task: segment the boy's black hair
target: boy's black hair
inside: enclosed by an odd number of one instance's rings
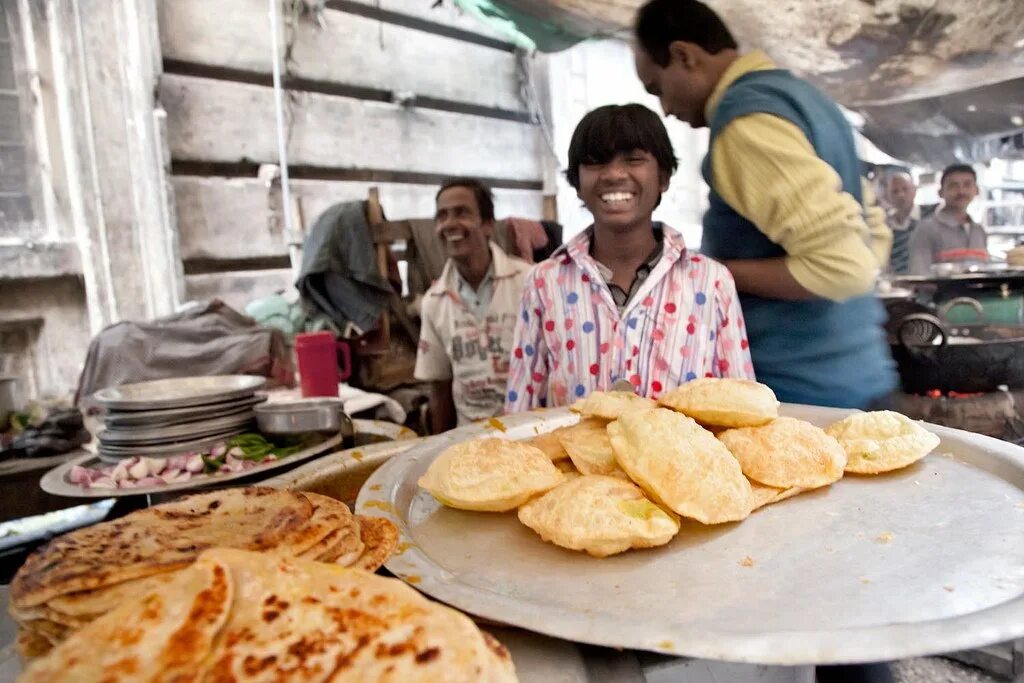
[[[476,200],[480,216],[483,222],[492,222],[495,220],[494,215],[494,204],[492,191],[487,186],[477,179],[464,177],[451,179],[442,184],[435,197],[435,203],[443,192],[454,187],[463,187],[472,191]]]
[[[943,187],[948,176],[955,173],[966,173],[972,175],[976,183],[977,181],[977,174],[975,170],[972,166],[965,164],[955,164],[946,167],[941,174],[940,183],[940,188]]]
[[[651,0],[638,11],[634,27],[637,42],[656,64],[664,68],[669,62],[669,46],[672,42],[681,41],[696,44],[710,54],[716,54],[726,49],[738,49],[737,42],[720,17],[704,3],[697,0]]]
[[[642,105],[633,103],[622,105],[606,105],[593,110],[584,116],[575,129],[569,145],[567,179],[574,189],[580,190],[579,168],[583,164],[601,164],[609,162],[617,154],[631,152],[638,149],[648,152],[655,158],[661,171],[670,177],[679,165],[666,129],[658,115]]]

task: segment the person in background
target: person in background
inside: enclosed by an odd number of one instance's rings
[[[445,183],[436,194],[435,222],[437,235],[444,243],[448,258],[441,276],[427,291],[422,304],[421,331],[414,374],[417,380],[432,382],[429,407],[432,433],[440,433],[453,427],[500,414],[504,405],[512,337],[518,315],[524,276],[529,268],[528,263],[509,256],[490,240],[494,227],[494,209],[491,191],[479,181],[472,179],[457,179]]]
[[[608,390],[616,380],[627,380],[640,395],[655,397],[695,377],[754,377],[742,317],[730,272],[714,260],[688,251],[679,232],[651,219],[677,163],[667,132],[657,114],[638,104],[604,106],[590,112],[580,121],[569,144],[567,177],[595,222],[528,273],[514,339],[506,408],[510,412],[567,405],[595,390]]]
[[[893,233],[893,240],[888,270],[889,273],[900,275],[910,273],[910,237],[921,221],[920,209],[915,202],[917,189],[910,175],[902,170],[888,174],[886,181],[886,198],[890,207],[887,218],[887,223]]]
[[[941,174],[939,195],[944,205],[927,218],[923,219],[909,240],[910,260],[910,273],[917,275],[930,275],[931,264],[980,261],[988,261],[987,232],[967,214],[967,208],[978,194],[976,171],[970,165],[950,165]]]
[[[660,99],[664,112],[696,128],[709,127],[709,151],[702,168],[709,187],[709,208],[704,218],[702,251],[721,261],[731,272],[740,295],[757,379],[771,387],[781,401],[838,407],[867,408],[887,404],[898,380],[882,327],[886,313],[872,291],[878,274],[888,260],[892,235],[866,181],[862,179],[852,130],[839,107],[806,81],[776,67],[765,53],[757,51],[741,55],[730,31],[712,10],[698,0],[652,0],[640,9],[636,19],[634,52],[636,72],[648,92]]]

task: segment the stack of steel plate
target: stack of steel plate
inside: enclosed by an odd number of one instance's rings
[[[117,460],[134,456],[167,457],[199,449],[251,429],[254,421],[254,407],[267,399],[255,393],[266,383],[263,377],[243,375],[164,379],[103,389],[95,394],[96,401],[105,409],[104,428],[99,434],[99,456],[105,460]]]

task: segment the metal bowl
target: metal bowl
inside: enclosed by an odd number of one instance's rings
[[[270,434],[293,434],[315,432],[340,432],[346,439],[354,435],[351,418],[344,412],[342,400],[333,398],[306,400],[264,404],[255,409],[258,429],[262,432]]]

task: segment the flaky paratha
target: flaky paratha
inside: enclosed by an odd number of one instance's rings
[[[736,460],[720,441],[690,418],[670,410],[660,408],[652,410],[627,413],[607,427],[617,460],[626,473],[657,503],[678,514],[708,524],[738,521],[748,516],[751,509],[751,489]]]
[[[779,404],[771,388],[752,380],[733,378],[698,378],[679,386],[663,395],[658,402],[662,406],[681,412],[705,426],[730,428],[756,426],[765,424],[777,417]]]
[[[847,457],[840,443],[816,426],[804,421],[786,417],[781,417],[761,426],[726,430],[718,435],[719,439],[737,459],[744,474],[750,479],[772,487],[813,489],[831,484],[842,477]]]
[[[73,634],[45,656],[31,663],[19,679],[19,683],[48,683],[68,679],[71,671],[76,682],[121,683],[149,681],[199,680],[198,675],[217,635],[227,620],[234,600],[235,583],[227,566],[214,562],[203,562],[181,571],[173,582],[134,601],[127,602]]]
[[[313,515],[314,507],[302,494],[264,487],[249,487],[192,495],[173,502],[134,512],[120,519],[92,526],[60,536],[30,556],[15,576],[11,586],[11,600],[23,608],[40,604],[58,595],[98,588],[187,566],[205,549],[218,546],[260,550],[273,549],[301,529]],[[300,536],[304,544],[308,537]]]
[[[487,438],[461,442],[450,447],[436,457],[418,483],[444,505],[460,509],[480,511],[507,511],[517,507],[531,498],[552,488],[563,481],[564,476],[540,450],[524,443],[494,438]]]
[[[62,674],[73,669],[79,683],[162,681],[274,681],[299,683],[383,681],[410,683],[430,681],[516,681],[509,652],[477,629],[470,619],[449,608],[431,602],[399,581],[324,563],[274,558],[262,553],[218,549],[206,552],[183,574],[188,580],[147,596],[142,602],[127,604],[84,628],[42,659],[29,666],[21,683],[60,681]],[[225,604],[208,577],[226,576],[226,590],[236,589],[228,611],[218,611]]]
[[[827,427],[825,431],[838,440],[847,453],[846,471],[859,474],[876,474],[904,468],[923,458],[940,444],[939,437],[904,415],[893,411],[876,411],[864,413],[856,413]]]
[[[45,604],[67,615],[80,617],[91,620],[114,609],[124,602],[137,599],[149,592],[173,580],[176,576],[176,572],[172,571],[122,582],[94,590],[72,593],[56,596]]]
[[[365,548],[363,552],[355,562],[344,566],[375,573],[384,564],[394,551],[397,546],[399,538],[399,531],[393,523],[386,519],[358,515],[362,541]]]
[[[577,412],[586,417],[599,418],[608,421],[616,419],[625,413],[635,410],[644,410],[653,408],[657,405],[653,400],[628,391],[593,391],[584,398],[577,401],[569,407],[572,411]]]
[[[583,551],[595,557],[604,557],[634,548],[647,548],[666,544],[679,530],[679,521],[646,498],[642,490],[631,482],[619,478],[600,475],[583,475],[566,482],[520,507],[518,511],[519,520],[540,535],[543,540],[568,549]]]
[[[308,526],[319,523],[320,527],[316,529],[316,536],[327,531],[315,544],[298,553],[286,551],[294,550],[296,546],[290,547],[285,543],[275,554],[283,556],[296,556],[304,559],[334,561],[340,558],[348,558],[351,562],[364,551],[360,536],[359,524],[347,505],[331,497],[310,492],[301,492],[314,504],[315,510]],[[300,535],[296,534],[288,538],[296,538]]]
[[[625,479],[626,475],[616,461],[606,429],[608,422],[599,418],[584,418],[578,423],[560,432],[559,439],[576,470],[583,474],[594,474],[615,476]]]

